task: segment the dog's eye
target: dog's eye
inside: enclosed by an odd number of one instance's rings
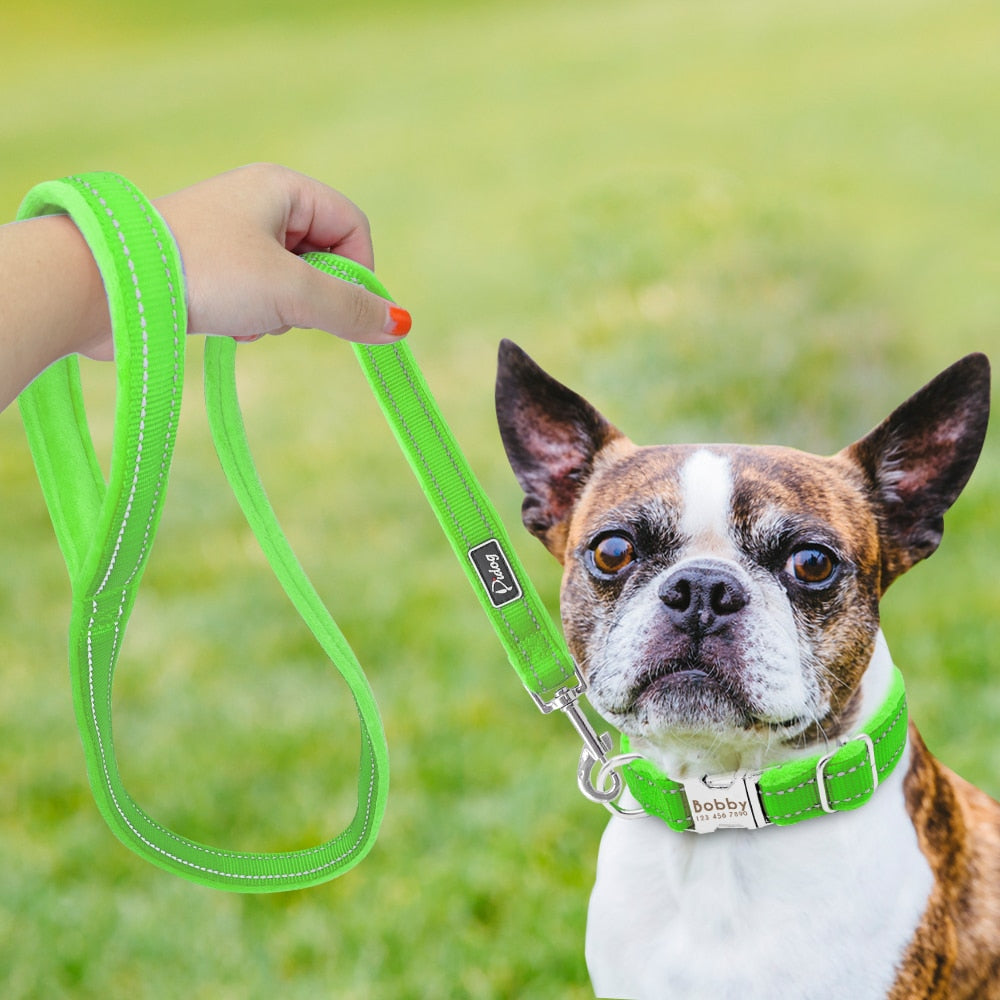
[[[608,577],[617,575],[634,562],[635,558],[635,550],[633,542],[625,535],[616,533],[602,536],[595,540],[590,549],[590,555],[593,566],[599,574]]]
[[[832,577],[837,565],[835,557],[825,549],[817,547],[805,547],[795,551],[790,555],[785,567],[786,572],[802,583],[809,585],[818,585],[828,582]]]

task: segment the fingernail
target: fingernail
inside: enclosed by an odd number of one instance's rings
[[[261,334],[248,335],[244,336],[233,336],[233,340],[238,343],[251,343],[261,339],[266,335],[261,333]]]
[[[385,332],[393,336],[400,337],[406,336],[410,331],[412,324],[412,319],[410,313],[403,309],[393,305],[388,306],[388,320],[385,328]]]

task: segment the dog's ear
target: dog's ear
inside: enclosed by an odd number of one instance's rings
[[[948,368],[901,405],[875,429],[841,453],[859,465],[876,497],[882,542],[882,590],[907,569],[936,550],[943,532],[943,515],[955,501],[971,475],[983,445],[989,415],[990,369],[986,356],[972,353]]]
[[[582,398],[544,372],[530,357],[511,341],[505,340],[500,343],[496,387],[496,410],[502,441],[512,468],[525,494],[522,506],[522,519],[528,530],[541,539],[553,555],[562,560],[566,542],[567,519],[592,469],[595,455],[609,442],[623,435]]]

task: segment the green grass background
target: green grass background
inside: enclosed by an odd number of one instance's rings
[[[1000,354],[1000,8],[991,0],[703,0],[479,2],[63,3],[39,0],[0,11],[0,218],[9,219],[32,183],[86,169],[117,169],[154,196],[249,160],[274,159],[325,179],[354,197],[371,216],[381,277],[416,317],[411,343],[472,462],[511,526],[532,576],[555,609],[557,569],[517,525],[519,499],[495,433],[491,404],[495,342],[510,335],[640,440],[762,440],[830,452],[863,433],[936,371],[973,348]],[[65,674],[68,587],[14,409],[0,416],[0,987],[14,998],[581,998],[590,995],[582,953],[586,906],[604,814],[574,790],[575,740],[566,724],[539,716],[508,667],[343,344],[313,332],[240,349],[240,388],[262,475],[293,544],[365,664],[385,717],[393,769],[388,815],[373,855],[347,877],[310,892],[260,897],[224,895],[174,879],[131,856],[106,831],[89,797]],[[349,810],[357,734],[346,694],[276,588],[216,468],[200,404],[199,344],[191,343],[187,395],[167,512],[116,680],[116,707],[123,772],[139,802],[189,835],[251,849],[296,847],[336,832]],[[884,604],[886,629],[929,745],[962,773],[1000,795],[998,553],[1000,438],[992,431],[982,465],[949,519],[942,551],[895,586]],[[86,370],[95,436],[108,442],[111,388],[107,366]]]

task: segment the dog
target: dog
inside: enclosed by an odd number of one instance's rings
[[[979,457],[989,416],[989,363],[983,355],[969,355],[942,373],[860,440],[829,458],[773,446],[697,445],[636,446],[585,400],[550,376],[509,340],[500,346],[496,398],[501,439],[523,493],[523,523],[563,565],[561,612],[566,641],[584,677],[591,706],[627,739],[627,753],[616,760],[628,785],[602,838],[587,924],[585,958],[599,998],[714,1000],[1000,999],[1000,804],[937,762],[908,720],[902,683],[880,630],[879,601],[891,582],[938,547],[945,513],[963,489]]]

